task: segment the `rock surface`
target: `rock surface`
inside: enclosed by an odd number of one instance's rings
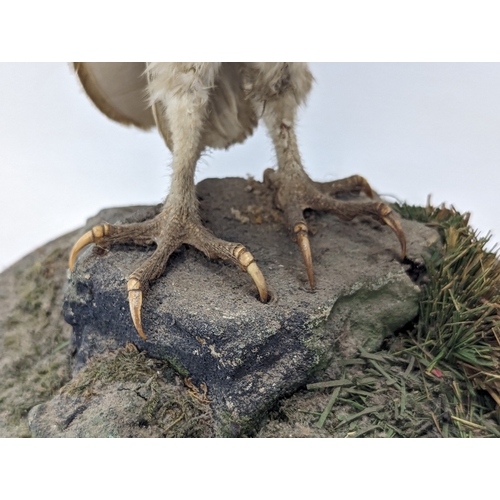
[[[105,356],[97,356],[68,384],[48,403],[35,406],[28,415],[28,421],[33,437],[81,437],[86,438],[117,437],[214,437],[214,431],[212,413],[209,406],[192,397],[173,370],[167,364],[146,357],[145,352],[139,353],[131,343],[126,347]]]
[[[30,437],[31,433],[28,427],[26,418],[29,410],[34,406],[52,398],[59,388],[71,379],[68,358],[68,343],[71,333],[71,327],[64,320],[61,313],[61,305],[63,301],[63,288],[67,281],[67,260],[71,243],[77,236],[77,232],[72,232],[45,245],[26,256],[0,274],[0,437]]]
[[[75,375],[94,355],[124,347],[129,341],[153,358],[169,362],[181,375],[190,377],[199,390],[206,384],[220,435],[236,435],[253,432],[266,412],[281,398],[304,384],[336,359],[352,355],[361,345],[368,349],[378,349],[385,336],[412,320],[417,313],[419,289],[407,275],[407,267],[398,261],[399,244],[391,230],[365,218],[346,223],[329,214],[308,213],[308,223],[313,233],[311,244],[317,284],[316,293],[310,293],[300,253],[283,226],[280,213],[273,208],[271,196],[264,185],[254,180],[234,179],[208,179],[197,186],[202,218],[217,237],[242,243],[252,252],[268,283],[272,296],[269,304],[260,303],[250,277],[231,264],[209,260],[194,248],[183,247],[174,253],[164,274],[153,283],[143,301],[143,327],[148,338],[146,342],[137,335],[130,318],[126,289],[127,276],[154,250],[129,246],[116,246],[102,254],[93,245],[81,253],[65,294],[64,317],[73,327],[71,346]],[[409,259],[418,260],[440,239],[435,231],[415,222],[401,221],[408,241]],[[113,223],[118,219],[125,221],[132,211],[114,210],[100,213],[101,220]],[[50,407],[34,409],[30,415],[30,425],[35,434],[42,414],[50,414]],[[134,217],[139,220],[154,214],[156,209],[151,208]],[[89,226],[101,222],[94,217]]]

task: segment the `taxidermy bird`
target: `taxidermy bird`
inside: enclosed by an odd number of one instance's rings
[[[105,223],[94,227],[77,241],[71,252],[69,266],[73,271],[78,253],[88,244],[93,243],[105,248],[115,243],[133,243],[139,245],[156,245],[156,251],[129,276],[127,287],[131,314],[135,327],[142,338],[146,339],[141,322],[141,308],[144,289],[164,272],[170,255],[182,244],[192,245],[211,258],[219,258],[232,261],[252,277],[262,301],[266,301],[268,296],[266,281],[252,255],[241,243],[221,240],[204,227],[199,216],[194,180],[196,165],[205,148],[225,148],[243,141],[252,133],[261,118],[274,144],[278,170],[267,169],[264,175],[267,184],[274,190],[276,206],[283,212],[286,225],[301,251],[311,288],[315,288],[315,282],[307,226],[303,213],[306,208],[332,212],[342,219],[350,220],[359,215],[367,215],[392,228],[399,240],[404,258],[406,250],[405,237],[398,219],[386,204],[376,201],[355,203],[335,198],[338,194],[363,192],[372,199],[374,194],[365,179],[357,175],[344,179],[326,183],[313,182],[303,169],[295,131],[297,108],[304,102],[312,86],[313,78],[306,63],[74,63],[74,67],[87,93],[100,110],[113,120],[145,129],[156,126],[173,154],[171,188],[160,213],[152,219],[140,223],[113,225]]]

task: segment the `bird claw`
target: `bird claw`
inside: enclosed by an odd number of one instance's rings
[[[147,340],[142,325],[141,313],[144,285],[150,280],[158,276],[163,270],[170,255],[177,243],[182,244],[182,239],[170,241],[170,245],[159,246],[151,258],[130,275],[127,285],[128,296],[131,318],[136,329],[141,338]],[[207,240],[212,247],[211,257],[218,257],[235,260],[243,270],[249,274],[257,287],[261,302],[268,302],[268,289],[263,275],[250,252],[241,244],[234,244],[217,239],[207,231],[198,231],[194,229],[197,224],[191,223],[191,233],[198,236],[186,242],[193,245],[199,249],[203,249]],[[77,258],[82,249],[92,243],[109,245],[113,242],[132,242],[140,244],[151,241],[155,231],[154,227],[148,226],[143,226],[139,229],[134,225],[115,226],[105,223],[94,227],[80,238],[73,247],[70,254],[69,265],[71,272],[73,272]],[[173,227],[171,233],[175,233],[177,228]],[[153,267],[154,272],[150,272]],[[148,276],[147,280],[143,276]]]
[[[401,259],[404,260],[406,256],[406,238],[399,219],[395,217],[394,212],[386,204],[381,204],[382,206],[380,210],[381,211],[380,216],[382,221],[391,228],[396,235],[400,243],[401,247]]]
[[[142,286],[139,280],[135,278],[131,277],[128,281],[127,286],[129,305],[131,315],[133,323],[139,335],[145,340],[147,340],[147,338],[143,331],[141,318],[142,298]]]
[[[330,201],[317,207],[311,202],[312,208],[316,209],[331,210],[340,217],[349,220],[358,215],[369,215],[392,228],[400,243],[402,260],[406,254],[406,239],[400,222],[391,209],[383,203],[373,203],[363,209],[354,206],[347,212],[335,209],[339,203],[330,198]],[[216,245],[217,250],[212,255],[224,258],[231,258],[238,263],[242,270],[250,275],[259,292],[259,297],[262,302],[267,302],[269,294],[265,279],[251,253],[242,244],[233,245],[218,239]],[[91,243],[95,243],[99,245],[108,244],[112,241],[128,241],[134,239],[125,233],[124,226],[112,226],[104,222],[102,225],[95,226],[78,239],[71,251],[69,261],[70,270],[73,271],[78,256],[82,249]],[[148,340],[142,328],[141,313],[143,293],[142,270],[137,276],[135,271],[130,277],[127,284],[128,296],[131,318],[138,333],[144,340]],[[293,236],[301,251],[311,289],[315,289],[315,280],[307,225],[302,217],[299,223],[296,218],[292,228]],[[372,194],[371,189],[366,181],[357,175],[350,179],[341,181],[335,186],[342,191],[357,187],[368,195]],[[287,220],[295,216],[298,208],[293,203],[285,208],[286,214],[289,210],[292,215]],[[150,238],[142,238],[136,242],[141,243],[152,241]],[[202,248],[194,241],[190,241],[196,248]],[[171,251],[165,255],[165,264]],[[205,234],[205,239],[214,237]],[[144,234],[149,234],[145,227]]]
[[[79,238],[72,248],[69,259],[69,267],[71,272],[73,272],[77,257],[83,248],[92,243],[99,244],[104,237],[109,235],[111,231],[111,226],[105,222],[104,224],[96,226]],[[142,328],[141,317],[142,295],[142,285],[138,279],[131,277],[127,284],[129,303],[131,316],[135,327],[140,336],[145,340],[148,340]]]
[[[308,235],[308,229],[306,225],[301,223],[295,225],[293,231],[295,235],[297,243],[300,249],[303,258],[311,289],[314,290],[315,286],[315,280],[314,276],[311,250]]]
[[[234,251],[234,255],[243,270],[247,272],[252,278],[259,292],[260,300],[267,303],[268,293],[266,282],[251,253],[240,245]],[[130,311],[133,323],[139,335],[145,340],[148,340],[142,328],[141,313],[143,292],[142,291],[142,285],[140,281],[132,275],[127,284],[128,295]]]
[[[83,248],[92,243],[99,243],[104,237],[109,235],[111,226],[107,223],[103,223],[105,224],[95,226],[89,231],[79,238],[72,248],[69,259],[69,267],[71,272],[73,272],[76,260],[78,255]]]
[[[233,253],[238,262],[244,271],[246,271],[252,278],[259,292],[261,302],[267,302],[268,298],[268,291],[266,282],[263,275],[250,252],[243,246],[237,246]]]
[[[307,225],[303,216],[303,209],[308,208],[315,210],[332,212],[343,220],[350,221],[356,216],[367,215],[390,227],[396,235],[400,243],[402,260],[406,255],[406,239],[399,220],[390,207],[381,202],[373,202],[353,203],[336,199],[336,195],[341,194],[363,193],[370,198],[374,198],[374,193],[366,179],[358,175],[326,183],[314,182],[307,177],[291,179],[282,172],[267,169],[264,174],[264,181],[275,193],[275,205],[284,212],[286,224],[291,230],[293,238],[299,246],[305,266],[311,288],[315,289],[315,281]]]

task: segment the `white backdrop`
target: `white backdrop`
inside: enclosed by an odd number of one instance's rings
[[[305,168],[314,180],[332,180],[357,173],[365,176],[376,190],[415,204],[425,204],[428,193],[435,204],[446,202],[472,214],[472,224],[484,234],[492,230],[495,242],[500,241],[499,201],[500,169],[500,63],[313,63],[311,67],[316,79],[308,104],[301,112],[298,132]],[[0,63],[0,232],[0,271],[40,245],[81,225],[101,208],[122,205],[159,203],[168,192],[170,155],[156,131],[145,132],[114,123],[101,114],[88,99],[66,63]],[[252,175],[261,180],[264,168],[274,165],[274,154],[264,129],[260,128],[247,142],[224,151],[214,151],[204,157],[198,169],[197,178]]]

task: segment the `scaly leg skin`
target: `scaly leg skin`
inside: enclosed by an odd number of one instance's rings
[[[383,224],[387,224],[395,233],[401,245],[401,258],[404,259],[406,252],[406,243],[405,236],[400,223],[389,206],[381,202],[366,202],[350,203],[346,201],[338,200],[322,191],[328,191],[331,183],[327,183],[321,188],[306,175],[302,178],[292,177],[279,171],[267,169],[264,175],[265,182],[275,191],[275,203],[284,213],[286,223],[294,240],[298,244],[302,254],[311,289],[315,289],[315,282],[308,233],[308,228],[303,215],[303,211],[308,208],[315,210],[332,212],[340,218],[347,221],[361,215],[369,216]],[[371,198],[373,197],[371,189],[364,179],[358,175],[349,178],[340,180],[338,185],[334,185],[335,194],[363,191]],[[350,184],[360,179],[360,184]],[[350,190],[351,185],[355,188]]]
[[[356,193],[363,192],[372,199],[373,193],[367,181],[359,175],[328,183],[312,182],[303,169],[295,133],[295,120],[297,108],[304,100],[310,88],[310,80],[303,76],[305,72],[296,70],[296,66],[288,65],[283,69],[281,81],[269,80],[267,93],[261,89],[260,99],[265,101],[263,117],[274,144],[278,165],[278,170],[267,169],[264,175],[265,182],[275,191],[275,203],[284,213],[285,221],[292,236],[299,246],[302,254],[311,288],[314,289],[315,283],[307,225],[304,218],[303,211],[308,208],[332,212],[345,221],[360,215],[367,215],[388,226],[394,231],[400,243],[402,258],[406,255],[406,239],[399,220],[388,206],[381,202],[351,203],[333,198],[338,194],[350,192]],[[254,63],[265,66],[271,63]]]
[[[249,273],[257,286],[261,301],[266,302],[268,294],[266,282],[251,253],[241,244],[224,241],[215,237],[210,231],[203,226],[198,214],[198,204],[195,193],[194,176],[195,167],[203,147],[201,139],[208,97],[208,91],[213,85],[213,79],[217,70],[208,63],[197,71],[192,71],[188,66],[187,71],[168,72],[172,76],[169,81],[163,81],[159,87],[165,95],[151,97],[169,104],[163,106],[166,115],[158,117],[159,121],[166,120],[172,125],[170,141],[172,145],[173,155],[171,188],[162,210],[155,218],[145,222],[123,225],[103,224],[95,227],[80,238],[71,251],[69,266],[73,270],[79,252],[88,244],[95,243],[102,247],[107,247],[115,243],[132,243],[140,245],[156,244],[157,248],[151,257],[130,275],[127,286],[130,310],[134,325],[139,335],[147,339],[142,327],[141,312],[143,293],[149,282],[160,276],[166,267],[168,259],[174,250],[184,243],[191,245],[202,251],[210,258],[219,258],[231,260],[243,270]],[[183,85],[183,91],[179,92],[179,85]],[[154,85],[150,92],[155,93]]]

